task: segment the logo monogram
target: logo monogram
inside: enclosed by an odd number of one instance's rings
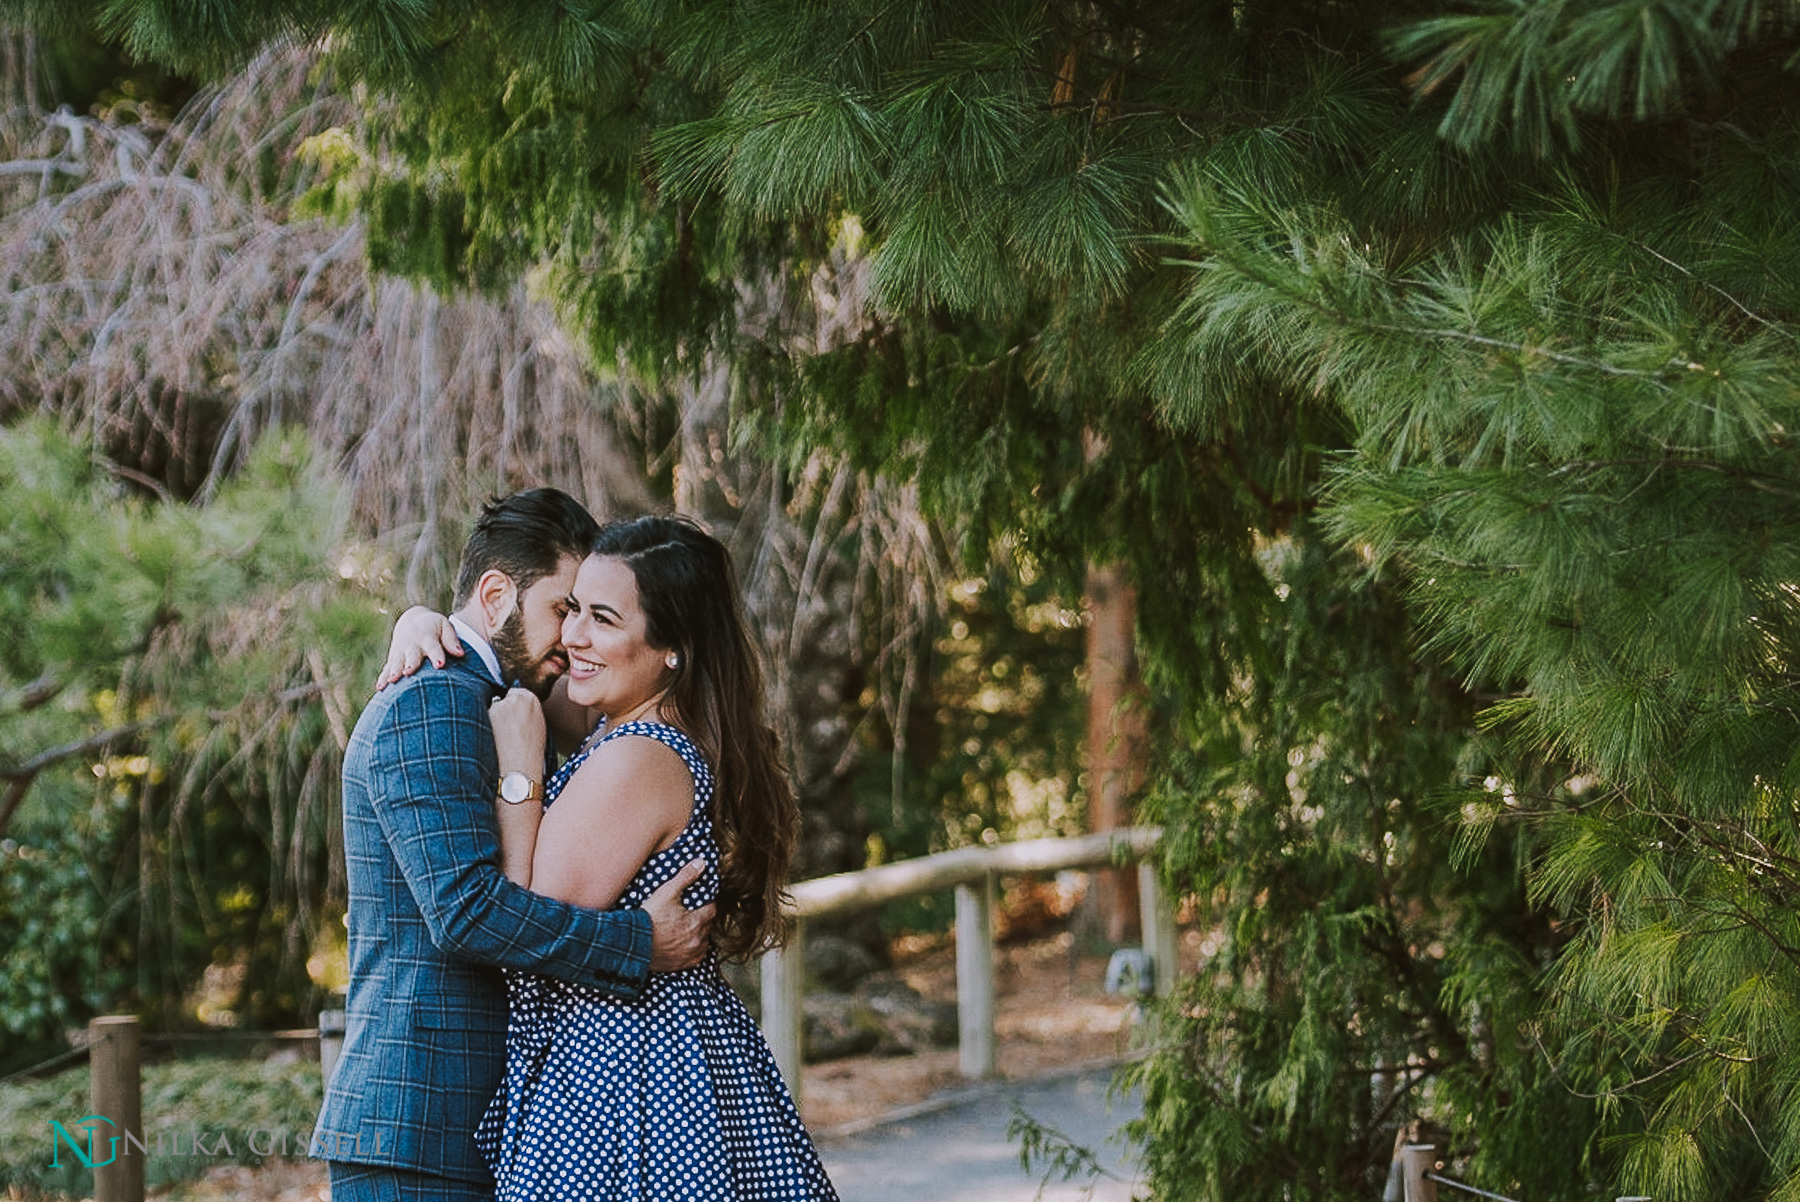
[[[87,1146],[85,1150],[67,1127],[55,1120],[48,1120],[52,1131],[52,1157],[50,1167],[55,1168],[59,1167],[57,1144],[58,1136],[84,1167],[95,1168],[109,1165],[117,1158],[120,1136],[110,1136],[108,1153],[104,1159],[100,1159],[97,1146],[99,1125],[103,1123],[110,1127],[117,1127],[112,1121],[102,1116],[89,1115],[75,1123],[76,1130],[85,1130],[87,1137]]]

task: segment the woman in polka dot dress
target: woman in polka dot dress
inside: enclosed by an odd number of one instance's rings
[[[634,906],[696,857],[705,860],[706,872],[683,898],[691,907],[716,902],[715,953],[695,969],[654,976],[638,1000],[625,1002],[549,978],[509,973],[510,1012],[506,1077],[475,1138],[497,1177],[497,1199],[785,1200],[837,1198],[761,1032],[718,971],[718,955],[746,960],[784,935],[780,903],[800,818],[762,711],[761,672],[746,629],[734,575],[725,548],[691,521],[651,516],[607,526],[579,573],[564,625],[568,698],[601,717],[586,742],[548,782],[543,802],[498,803],[507,876],[538,892],[597,909]],[[547,734],[537,698],[516,688],[492,707],[501,771],[541,775]]]

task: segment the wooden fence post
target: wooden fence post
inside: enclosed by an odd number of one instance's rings
[[[796,918],[791,923],[786,946],[765,952],[761,962],[761,1014],[763,1032],[796,1104],[800,1104],[802,1092],[803,1030],[804,924]]]
[[[139,1021],[134,1015],[93,1018],[89,1023],[90,1101],[93,1113],[113,1122],[114,1154],[108,1163],[95,1165],[95,1202],[143,1202],[145,1195],[145,1162],[140,1065],[141,1039]]]
[[[1162,888],[1155,863],[1148,858],[1138,863],[1139,905],[1143,949],[1150,959],[1154,995],[1161,997],[1171,996],[1178,973],[1178,935],[1174,908]]]
[[[319,1011],[318,1020],[319,1049],[322,1081],[328,1087],[345,1038],[347,1022],[347,1012],[342,1009],[328,1009]]]
[[[955,927],[959,1030],[959,1067],[964,1076],[972,1078],[992,1077],[996,1069],[994,955],[992,912],[993,874],[989,873],[977,884],[959,884],[955,890]]]
[[[1436,1168],[1436,1146],[1428,1144],[1406,1144],[1401,1151],[1402,1158],[1405,1202],[1437,1202],[1437,1184],[1426,1176]]]

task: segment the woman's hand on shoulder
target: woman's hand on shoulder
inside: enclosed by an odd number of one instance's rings
[[[448,617],[423,606],[413,606],[406,610],[396,622],[385,662],[376,687],[378,691],[417,671],[428,658],[436,667],[442,667],[450,655],[461,657],[465,652],[458,635]]]

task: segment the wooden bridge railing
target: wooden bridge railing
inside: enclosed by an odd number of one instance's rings
[[[1175,918],[1152,864],[1145,862],[1161,833],[1158,827],[1133,827],[1073,838],[1050,838],[963,849],[797,883],[792,889],[794,922],[787,947],[766,954],[761,961],[762,1029],[797,1101],[801,1093],[803,960],[806,921],[865,909],[887,902],[950,888],[955,890],[960,1069],[967,1078],[989,1077],[995,1072],[995,1007],[992,902],[995,879],[999,876],[1048,872],[1137,861],[1144,945],[1155,990],[1162,993],[1173,980],[1177,961]]]

